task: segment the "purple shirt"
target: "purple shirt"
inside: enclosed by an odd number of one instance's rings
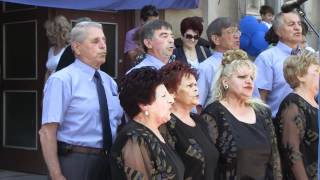
[[[125,44],[124,49],[124,53],[128,53],[126,52],[133,50],[138,47],[135,41],[134,42],[134,38],[136,33],[140,28],[140,25],[139,27],[136,27],[130,30],[126,33]]]
[[[255,63],[257,67],[257,77],[255,81],[255,86],[259,89],[267,90],[270,91],[268,96],[266,102],[270,107],[272,111],[272,117],[275,117],[281,102],[292,90],[289,85],[286,81],[284,77],[283,70],[283,65],[286,58],[290,56],[292,49],[285,44],[279,41],[277,45],[271,48],[264,51],[256,58]]]

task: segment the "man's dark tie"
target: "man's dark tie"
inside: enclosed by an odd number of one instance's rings
[[[110,149],[112,144],[112,137],[110,125],[109,120],[109,116],[107,100],[105,90],[102,83],[101,77],[98,71],[95,71],[94,77],[96,78],[96,85],[100,107],[100,113],[102,125],[103,135],[103,148],[109,152]]]
[[[301,49],[299,48],[294,48],[293,50],[292,48],[291,55],[300,55],[301,53]]]

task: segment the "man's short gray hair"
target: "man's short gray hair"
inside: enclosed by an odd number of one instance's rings
[[[284,18],[284,14],[285,13],[281,12],[277,14],[276,14],[272,23],[272,26],[275,32],[279,30],[279,29],[284,23],[283,16]],[[292,11],[287,13],[291,13],[295,14],[300,17],[298,13],[296,11]]]
[[[230,27],[237,26],[231,19],[232,18],[226,17],[221,17],[217,18],[209,24],[209,25],[206,32],[207,34],[208,39],[211,43],[212,44],[212,48],[215,48],[215,44],[211,41],[211,37],[212,35],[216,35],[221,36],[222,34],[222,30]]]
[[[283,18],[283,13],[281,12],[277,14],[276,14],[272,23],[272,26],[274,30],[275,31],[279,30],[279,29],[283,24],[284,23]]]
[[[147,51],[147,47],[144,44],[144,40],[147,39],[152,39],[154,36],[154,32],[163,28],[167,29],[172,30],[172,26],[167,22],[162,20],[153,20],[149,22],[145,24],[144,24],[141,30],[141,35],[140,39],[145,51]]]
[[[85,40],[87,36],[87,32],[88,28],[93,28],[91,27],[102,29],[102,25],[99,23],[91,21],[85,21],[78,23],[72,28],[71,33],[71,42],[80,42],[80,43],[84,41]]]

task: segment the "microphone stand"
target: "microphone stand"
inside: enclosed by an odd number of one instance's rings
[[[302,7],[298,7],[297,9],[296,7],[296,10],[298,13],[305,21],[312,30],[316,35],[318,38],[318,39],[320,38],[320,34],[319,33],[315,28],[314,26],[309,20],[306,16],[305,12],[300,8]]]

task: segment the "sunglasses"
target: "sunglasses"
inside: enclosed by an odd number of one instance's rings
[[[185,37],[187,39],[191,40],[192,39],[197,40],[201,37],[198,35],[194,35],[194,36],[190,34],[186,34]]]

